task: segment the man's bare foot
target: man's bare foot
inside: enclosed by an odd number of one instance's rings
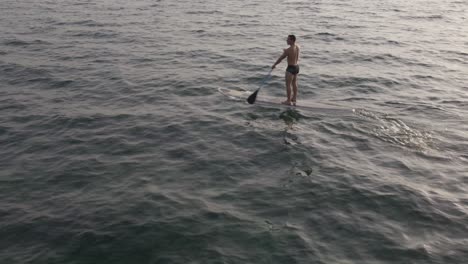
[[[291,101],[287,100],[280,103],[286,105],[291,105]]]
[[[296,106],[296,99],[292,99],[291,102],[293,106]]]

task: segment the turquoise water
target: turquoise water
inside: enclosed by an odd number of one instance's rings
[[[89,1],[1,1],[0,15],[0,263],[360,263],[466,263],[468,258],[468,32],[467,1],[255,1]],[[298,104],[317,106],[317,110],[285,108],[273,105],[252,105],[220,95],[218,88],[255,91],[285,46],[285,37],[293,32],[302,48]],[[285,96],[283,61],[258,95],[258,99]]]

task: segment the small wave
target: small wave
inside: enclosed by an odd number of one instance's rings
[[[348,102],[361,101],[376,101],[376,99],[373,99],[365,97],[347,97],[349,98],[345,98],[337,100],[336,101]]]
[[[344,77],[338,76],[320,75],[321,79],[321,82],[327,85],[332,86],[338,88],[347,88],[351,87],[351,90],[348,90],[349,92],[356,91],[368,93],[371,92],[377,92],[381,91],[382,87],[386,87],[387,88],[396,86],[401,83],[397,80],[383,77],[373,78],[354,76],[346,76]],[[362,88],[369,89],[367,90],[362,90]]]
[[[17,39],[12,39],[10,40],[5,40],[3,43],[4,45],[9,46],[21,46],[40,45],[44,45],[51,44],[50,42],[44,41],[39,39],[30,41],[21,40]]]
[[[332,37],[337,36],[335,34],[327,32],[321,32],[314,35],[321,36],[328,36]]]
[[[398,56],[394,54],[388,53],[383,53],[381,54],[358,54],[351,57],[352,60],[358,63],[366,62],[377,63],[384,65],[393,64],[399,67],[402,65],[407,65],[427,67],[433,67],[436,65],[427,63],[420,61],[425,57],[417,58],[412,58],[412,59],[405,57]]]
[[[6,111],[4,112],[5,114],[7,110],[18,111],[27,109],[28,107],[25,103],[14,99],[15,98],[7,98],[9,99],[0,100],[0,111]],[[0,135],[6,131],[6,128],[1,128],[0,126]]]
[[[467,57],[468,59],[468,52],[459,51],[449,50],[444,50],[441,52],[448,54],[454,55],[462,57]]]
[[[467,107],[468,105],[468,101],[456,100],[444,100],[440,102],[443,104],[450,104],[460,107]]]
[[[114,38],[120,35],[119,33],[112,31],[68,31],[69,35],[75,37],[85,37],[98,38],[96,39],[103,38]]]
[[[200,10],[198,11],[187,11],[186,14],[203,15],[209,15],[218,14],[222,14],[222,12],[217,10],[202,11]]]
[[[421,80],[427,80],[440,81],[440,79],[431,75],[423,75],[415,74],[417,75],[412,75],[411,78],[413,78]]]
[[[386,43],[389,44],[393,45],[402,46],[402,43],[397,41],[391,40],[387,40]]]
[[[3,72],[5,77],[13,79],[17,79],[21,78],[22,79],[26,77],[29,78],[40,78],[49,77],[50,73],[46,70],[42,69],[19,64],[9,63],[11,64],[8,64],[0,65],[0,71],[2,71]]]
[[[321,40],[326,42],[337,41],[342,41],[346,39],[342,37],[334,34],[333,33],[325,32],[321,32],[314,35],[317,36],[321,39]],[[308,39],[312,38],[309,35]]]
[[[394,55],[390,54],[386,53],[388,54],[384,54],[373,56],[374,61],[375,60],[381,60],[385,61],[392,60],[399,61],[400,59],[400,58]]]
[[[426,16],[401,16],[401,18],[407,19],[424,20],[439,20],[445,18],[441,15],[430,15]]]
[[[353,29],[365,28],[365,26],[359,25],[345,25],[346,28]]]
[[[403,43],[398,41],[385,38],[381,37],[376,37],[372,38],[368,38],[361,43],[368,45],[381,46],[383,46],[388,45],[401,47],[406,46],[408,46]]]
[[[29,43],[24,41],[18,40],[8,40],[3,42],[4,45],[13,46],[21,46],[28,45]]]
[[[40,87],[45,89],[66,87],[72,84],[74,82],[71,80],[65,80],[57,77],[53,75],[51,71],[44,69],[40,67],[35,67],[27,65],[15,64],[6,64],[4,65],[0,65],[0,71],[8,82],[17,85],[22,84],[31,85],[38,88]]]
[[[80,21],[75,21],[59,22],[55,24],[57,25],[64,26],[64,25],[68,26],[73,25],[78,25],[93,26],[97,26],[99,25],[96,21],[92,20],[78,20]]]
[[[72,21],[60,22],[56,22],[55,25],[60,26],[77,26],[96,27],[113,27],[120,26],[120,24],[118,23],[107,23],[99,22],[92,20],[80,20],[78,21]]]
[[[387,53],[383,54],[373,55],[363,55],[355,56],[353,59],[357,61],[367,61],[371,62],[382,61],[386,63],[389,63],[393,61],[397,62],[401,62],[401,58],[397,56]]]

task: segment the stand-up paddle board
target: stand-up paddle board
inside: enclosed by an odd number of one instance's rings
[[[331,105],[320,104],[318,103],[313,103],[309,101],[300,101],[295,105],[286,105],[281,103],[284,98],[273,97],[271,96],[259,95],[255,101],[254,105],[268,106],[275,107],[281,107],[297,109],[301,109],[313,111],[317,111],[329,113],[344,113],[348,114],[354,110],[351,109],[342,108]],[[234,100],[246,102],[246,99],[253,93],[250,91],[246,91],[236,90],[224,88],[219,88],[218,91],[222,94]]]
[[[235,90],[223,88],[218,88],[219,92],[232,99],[242,101],[246,101],[246,99],[253,93],[250,91],[245,91]],[[257,97],[255,104],[259,105],[263,105],[267,104],[285,107],[297,107],[299,106],[290,105],[286,105],[281,103],[281,99],[279,98],[268,96],[267,96],[262,95]]]

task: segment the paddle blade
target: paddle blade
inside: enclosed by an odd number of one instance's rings
[[[255,101],[258,93],[259,91],[259,89],[256,90],[256,91],[247,98],[247,102],[250,104],[254,104]]]

